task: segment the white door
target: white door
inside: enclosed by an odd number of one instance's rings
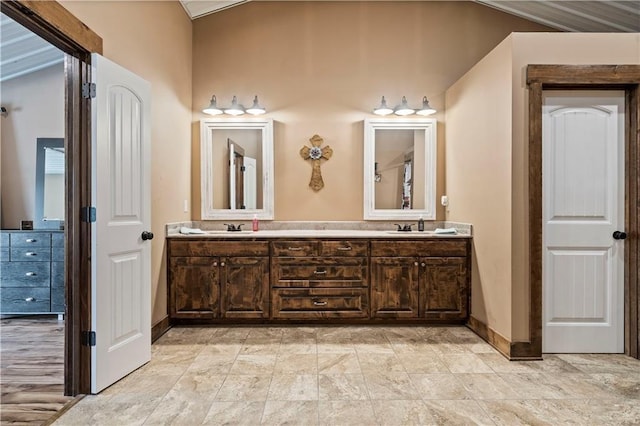
[[[245,156],[244,161],[245,170],[244,173],[244,197],[246,209],[252,210],[257,208],[257,161],[253,158]]]
[[[561,92],[546,91],[543,102],[543,353],[620,353],[624,351],[624,242],[613,238],[614,231],[624,231],[624,92],[604,91],[583,91]]]
[[[142,232],[150,230],[150,84],[136,75],[94,53],[92,57],[92,78],[96,85],[96,95],[92,104],[92,202],[96,209],[96,222],[92,224],[92,328],[96,333],[96,343],[92,350],[91,368],[92,374],[91,393],[97,393],[150,360],[151,340],[150,256],[151,242],[141,239]]]

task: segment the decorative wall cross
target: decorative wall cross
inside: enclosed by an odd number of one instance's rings
[[[309,185],[314,191],[318,191],[324,187],[323,177],[322,179],[320,164],[322,159],[329,160],[333,154],[333,150],[328,146],[322,148],[319,146],[323,143],[323,139],[319,135],[315,135],[309,139],[312,146],[310,147],[304,146],[300,151],[301,157],[305,160],[310,160],[313,166],[311,178]]]

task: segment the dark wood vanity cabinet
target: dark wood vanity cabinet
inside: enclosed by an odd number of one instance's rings
[[[269,318],[269,271],[268,244],[264,242],[240,241],[218,241],[208,240],[169,240],[168,283],[169,313],[171,318],[180,319]]]
[[[469,281],[470,239],[435,239],[431,240],[397,241],[372,241],[371,246],[371,318],[423,319],[446,322],[451,321],[463,321],[467,319],[469,311]]]
[[[469,315],[470,257],[471,240],[466,238],[402,239],[385,240],[381,239],[275,239],[269,240],[192,238],[169,238],[168,282],[170,319],[179,320],[271,320],[276,321],[371,320],[375,321],[394,320],[440,323],[463,323]]]

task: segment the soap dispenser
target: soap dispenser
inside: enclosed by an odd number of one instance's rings
[[[423,216],[420,216],[418,222],[418,231],[420,232],[424,232],[424,221],[422,217]]]
[[[253,232],[257,232],[259,229],[259,224],[258,220],[257,215],[254,215],[252,222],[252,228]]]

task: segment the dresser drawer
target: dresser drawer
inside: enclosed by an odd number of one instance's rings
[[[9,233],[4,232],[0,232],[0,247],[3,248],[8,247],[9,245]]]
[[[56,232],[52,234],[51,246],[53,247],[64,248],[65,242],[64,236],[64,232]]]
[[[10,250],[10,258],[11,262],[22,262],[26,261],[31,262],[51,262],[51,249],[46,247],[20,247],[14,248],[13,246]]]
[[[4,288],[11,287],[30,287],[49,286],[50,280],[50,264],[46,262],[0,262],[0,274],[2,278],[0,281],[0,287]]]
[[[8,247],[0,247],[0,261],[9,261],[10,259],[10,251]]]
[[[189,257],[193,256],[198,257],[223,256],[268,256],[269,252],[268,242],[264,241],[244,241],[240,240],[232,241],[204,241],[200,240],[190,241],[185,241],[171,240],[170,244],[170,257]]]
[[[50,289],[47,287],[17,287],[13,288],[3,288],[0,298],[0,311],[3,313],[20,313],[43,312],[50,312]]]
[[[273,287],[362,287],[367,286],[367,274],[368,270],[366,258],[282,258],[273,261],[272,267]]]
[[[319,241],[293,241],[276,241],[272,242],[272,252],[273,256],[284,257],[304,257],[319,256]]]
[[[51,247],[51,232],[16,232],[14,233],[10,233],[10,243],[11,247]]]
[[[64,262],[51,262],[51,287],[53,288],[60,287],[64,288],[65,284],[64,269]]]
[[[467,244],[468,240],[464,239],[437,239],[425,241],[424,240],[408,241],[371,241],[371,257],[402,257],[425,256],[467,256]]]
[[[368,241],[339,241],[320,241],[320,256],[342,256],[349,257],[368,256]]]
[[[272,315],[274,319],[311,319],[334,318],[368,318],[369,313],[368,290],[363,288],[348,289],[338,288],[287,289],[278,289],[273,290]]]

